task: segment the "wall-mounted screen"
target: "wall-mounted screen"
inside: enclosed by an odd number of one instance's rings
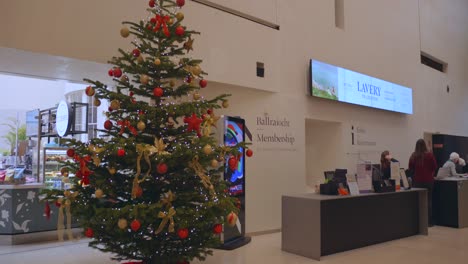
[[[311,92],[312,96],[348,103],[408,114],[413,114],[412,89],[407,87],[392,83],[349,70],[315,60],[311,60]]]
[[[236,165],[233,171],[227,163],[225,167],[226,168],[225,177],[231,184],[229,191],[231,195],[236,196],[240,195],[244,193],[245,183],[244,175],[245,165],[244,148],[239,148],[240,153],[238,157],[236,157]],[[245,132],[244,130],[245,122],[243,119],[231,117],[227,117],[227,121],[225,135],[225,146],[233,146],[239,143],[243,143],[245,139]],[[225,161],[228,162],[229,158]]]

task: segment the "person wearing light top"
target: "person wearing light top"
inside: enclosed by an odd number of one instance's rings
[[[465,161],[459,157],[459,154],[455,152],[452,152],[450,155],[449,159],[443,166],[443,168],[448,168],[449,170],[449,175],[447,176],[456,177],[460,177],[465,175],[457,173],[456,168],[457,165],[460,165],[465,164]]]

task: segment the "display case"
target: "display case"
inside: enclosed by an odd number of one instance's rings
[[[69,185],[68,181],[64,181],[64,177],[62,177],[61,173],[61,169],[64,165],[64,164],[69,158],[66,153],[67,149],[65,148],[49,148],[47,147],[43,149],[43,167],[42,165],[43,173],[43,181],[45,188],[52,189],[68,189],[68,185]],[[73,177],[73,175],[69,175],[69,177]]]

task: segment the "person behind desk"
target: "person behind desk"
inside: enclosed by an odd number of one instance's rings
[[[460,177],[464,175],[462,174],[457,173],[456,169],[457,165],[463,165],[461,164],[466,162],[460,158],[458,153],[454,152],[453,151],[450,155],[449,159],[443,166],[443,168],[449,168],[449,176],[456,177]]]
[[[434,182],[434,175],[437,168],[437,164],[434,155],[428,151],[426,144],[424,139],[419,139],[416,143],[415,150],[412,154],[409,161],[409,168],[413,173],[413,186],[417,188],[426,188],[428,191],[427,199],[428,197],[428,214],[429,226],[433,226],[432,207],[432,197]]]
[[[381,153],[381,160],[380,158],[381,166],[381,170],[383,177],[383,179],[390,179],[391,175],[391,162],[397,162],[399,161],[393,158],[388,150],[386,150]]]

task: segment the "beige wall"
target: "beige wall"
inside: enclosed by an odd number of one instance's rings
[[[227,113],[244,116],[254,135],[254,157],[248,160],[248,232],[280,228],[280,194],[306,191],[306,182],[313,183],[324,177],[311,169],[324,162],[320,158],[312,159],[306,157],[313,146],[306,145],[315,134],[313,130],[306,130],[306,118],[339,122],[342,146],[335,148],[337,160],[353,171],[358,158],[378,161],[381,150],[388,149],[405,165],[417,138],[422,137],[424,132],[439,132],[468,136],[468,125],[464,121],[468,106],[465,102],[468,85],[468,2],[464,0],[393,0],[361,0],[345,1],[345,30],[335,28],[334,1],[322,0],[297,0],[269,1],[264,5],[249,5],[247,1],[224,1],[227,5],[268,20],[278,13],[276,21],[282,28],[277,31],[189,1],[184,11],[192,28],[202,32],[196,39],[194,56],[205,59],[203,66],[209,74],[209,80],[216,83],[204,91],[207,96],[226,90],[234,94]],[[119,37],[120,20],[143,18],[145,1],[137,2],[129,0],[75,1],[44,0],[39,1],[0,1],[0,46],[104,63],[114,54],[118,46],[129,50],[128,42]],[[414,115],[405,115],[317,99],[306,96],[308,84],[308,66],[310,57],[413,88]],[[295,145],[289,146],[259,142],[256,135],[264,132],[291,133],[295,138]],[[270,116],[290,118],[291,127],[281,130],[256,126],[256,118],[266,113]],[[421,49],[449,63],[448,73],[440,73],[421,64],[419,56]],[[366,140],[376,142],[375,146],[352,146],[350,140],[351,126],[363,128],[366,132],[359,136]],[[71,76],[81,72],[86,76],[90,75],[106,79],[106,66],[99,67],[92,63],[93,68],[81,67]],[[63,68],[55,61],[56,73],[66,76],[69,69],[82,62],[65,59]],[[258,60],[266,64],[266,79],[255,78],[255,64]],[[3,55],[10,52],[0,52],[0,70],[13,67],[4,65]],[[42,71],[28,65],[29,72]],[[452,88],[450,93],[445,92],[447,84]],[[15,69],[27,68],[17,64]],[[10,57],[9,62],[16,61]]]

